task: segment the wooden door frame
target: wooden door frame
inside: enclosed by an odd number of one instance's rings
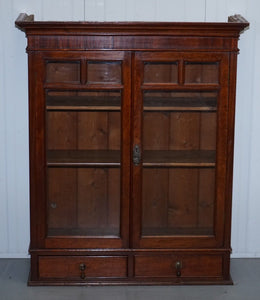
[[[111,248],[128,248],[129,244],[129,211],[130,177],[130,124],[131,102],[131,52],[123,51],[45,51],[39,52],[29,51],[29,76],[30,80],[29,84],[30,94],[29,102],[30,120],[30,184],[31,238],[30,250],[49,248],[67,249],[78,248],[86,248],[93,249],[101,248],[106,249]],[[82,85],[65,84],[59,85],[45,83],[45,61],[54,59],[61,60],[78,60],[83,59],[115,61],[122,61],[122,82],[121,87],[118,85],[96,85],[90,89],[96,88],[101,90],[117,89],[122,90],[121,125],[121,185],[120,192],[121,196],[120,209],[120,237],[116,237],[68,236],[48,237],[47,230],[47,192],[46,163],[45,100],[45,88],[83,89],[87,90],[88,88]]]
[[[132,148],[135,144],[139,145],[142,153],[142,119],[143,107],[142,103],[143,67],[144,61],[161,61],[180,60],[183,65],[183,60],[188,60],[198,62],[205,61],[218,61],[220,65],[219,85],[201,84],[195,86],[191,84],[184,84],[184,73],[180,66],[178,78],[179,84],[166,85],[160,84],[151,85],[151,89],[155,90],[157,86],[161,91],[164,87],[169,90],[201,89],[206,90],[218,90],[217,127],[216,167],[216,182],[214,220],[214,234],[202,236],[198,235],[182,236],[151,236],[141,237],[142,203],[142,163],[138,166],[132,165],[132,209],[133,211],[131,219],[133,225],[131,239],[131,243],[134,248],[199,248],[220,247],[224,245],[225,217],[225,208],[229,199],[226,198],[226,191],[228,183],[227,164],[228,155],[227,150],[229,122],[228,118],[229,106],[229,53],[217,52],[204,53],[200,52],[191,53],[185,52],[160,52],[154,53],[142,51],[144,52],[136,52],[133,62],[134,66],[133,80],[134,84],[133,93],[133,119]]]

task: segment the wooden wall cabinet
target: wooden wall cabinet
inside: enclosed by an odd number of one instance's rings
[[[114,23],[68,22],[35,22],[32,16],[21,14],[15,24],[26,32],[28,41],[30,133],[31,269],[29,285],[134,284],[227,284],[232,282],[229,274],[233,145],[237,49],[238,34],[248,26],[248,22],[238,15],[229,18],[228,23]]]

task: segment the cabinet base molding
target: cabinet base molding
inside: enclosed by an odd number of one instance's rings
[[[157,250],[153,251],[144,249],[134,251],[130,249],[125,249],[125,251],[110,251],[105,252],[97,250],[76,252],[70,250],[58,251],[54,252],[37,250],[31,251],[32,256],[31,261],[31,270],[28,285],[131,285],[172,285],[189,284],[193,285],[204,284],[232,284],[232,280],[229,274],[229,269],[230,251],[217,249],[215,250],[173,250]]]
[[[228,280],[219,279],[221,280],[208,280],[204,278],[188,278],[180,281],[174,280],[170,280],[154,279],[149,281],[147,280],[128,280],[124,281],[120,280],[111,280],[109,281],[105,279],[90,281],[85,282],[75,281],[76,282],[68,281],[59,281],[55,280],[51,281],[32,281],[29,276],[28,286],[111,286],[115,285],[116,286],[123,285],[127,286],[150,285],[152,286],[157,285],[233,285],[233,282],[230,276]]]

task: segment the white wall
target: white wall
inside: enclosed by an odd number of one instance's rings
[[[229,14],[240,13],[250,21],[250,29],[241,35],[239,46],[241,50],[239,57],[236,120],[236,132],[235,153],[232,240],[233,257],[260,257],[260,237],[259,233],[260,223],[259,213],[260,209],[260,159],[260,97],[260,24],[257,14],[260,10],[260,1],[254,0],[116,0],[0,0],[0,18],[1,22],[0,33],[0,257],[26,257],[29,243],[29,193],[28,126],[27,87],[27,58],[25,53],[26,41],[24,33],[14,27],[14,21],[20,12],[34,13],[36,20],[74,20],[119,21],[135,20],[146,21],[226,21]]]

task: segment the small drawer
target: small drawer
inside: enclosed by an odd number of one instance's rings
[[[180,256],[170,255],[155,255],[145,256],[139,255],[141,256],[135,256],[135,276],[138,277],[222,277],[222,263],[223,257],[220,255],[184,255]]]
[[[54,278],[61,279],[65,279],[84,280],[90,278],[95,278],[99,277],[108,278],[120,278],[127,277],[127,257],[121,256],[111,256],[107,257],[91,256],[88,257],[84,256],[76,256],[72,257],[64,256],[40,256],[39,259],[39,277],[43,279],[49,279]]]

